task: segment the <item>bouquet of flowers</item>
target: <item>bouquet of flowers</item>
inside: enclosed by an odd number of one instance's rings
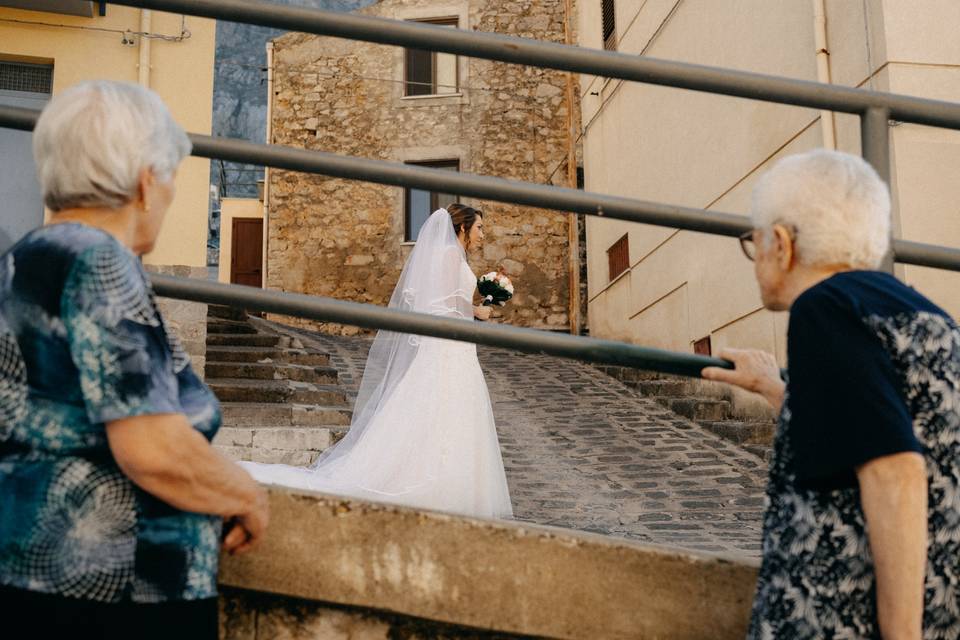
[[[489,306],[496,304],[503,307],[509,299],[513,296],[514,288],[509,278],[499,271],[486,273],[478,279],[478,290],[483,298],[482,305]]]

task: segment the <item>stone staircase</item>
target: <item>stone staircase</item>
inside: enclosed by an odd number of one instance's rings
[[[599,366],[601,370],[616,378],[624,384],[635,389],[643,396],[651,398],[680,416],[697,423],[713,433],[768,461],[776,423],[773,419],[749,419],[733,416],[730,400],[709,396],[704,393],[704,382],[695,379],[650,373],[628,368]]]
[[[326,353],[304,347],[296,338],[272,332],[260,325],[256,327],[245,312],[227,307],[211,305],[208,312],[207,327],[206,382],[222,403],[223,424],[213,444],[234,459],[307,466],[324,450],[342,437],[350,424],[351,414],[346,394],[338,383],[338,374]]]

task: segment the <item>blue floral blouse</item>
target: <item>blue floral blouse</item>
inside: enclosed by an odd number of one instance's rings
[[[176,337],[167,330],[154,302],[151,285],[137,258],[107,233],[78,224],[56,224],[33,231],[0,258],[0,584],[27,590],[102,602],[157,602],[215,597],[221,518],[181,511],[140,490],[119,469],[108,447],[105,423],[137,415],[181,413],[209,440],[220,426],[220,407],[209,389],[198,379]]]

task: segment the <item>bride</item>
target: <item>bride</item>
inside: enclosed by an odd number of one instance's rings
[[[488,391],[477,357],[475,344],[380,330],[372,344],[360,386],[349,431],[341,441],[323,453],[309,468],[242,462],[258,481],[378,501],[481,517],[512,518],[512,509]],[[389,307],[472,321],[489,317],[489,307],[473,307],[472,300],[478,279],[466,262],[466,252],[483,240],[482,212],[458,203],[434,212],[423,226],[394,291]]]

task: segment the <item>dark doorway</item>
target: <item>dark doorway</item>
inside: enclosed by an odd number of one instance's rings
[[[234,218],[232,226],[231,269],[231,283],[257,287],[262,287],[263,229],[263,220],[259,218]]]

